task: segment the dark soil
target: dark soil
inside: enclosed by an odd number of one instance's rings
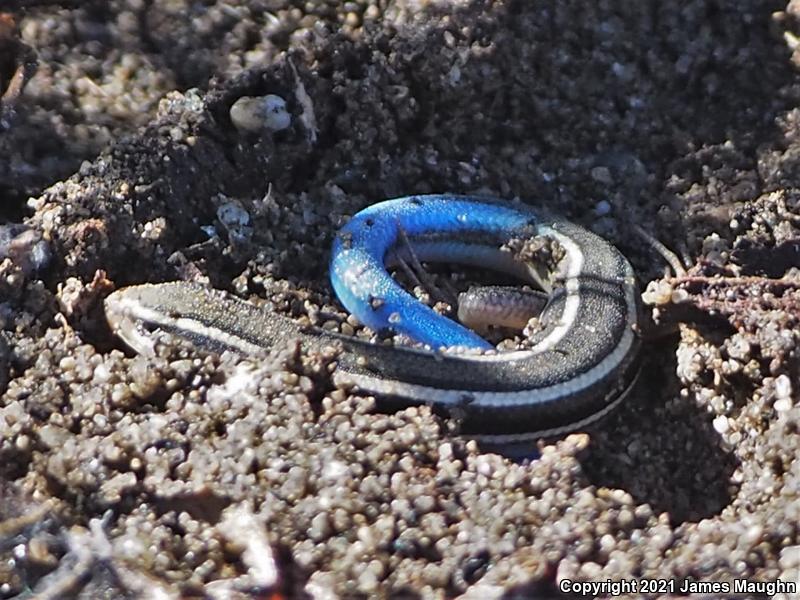
[[[19,29],[0,30],[12,61],[0,62],[0,96],[32,48],[38,69],[19,97],[5,99],[0,149],[0,314],[0,554],[0,597],[145,597],[156,590],[165,596],[264,597],[267,591],[293,596],[550,597],[565,580],[783,581],[800,583],[800,362],[800,141],[797,3],[754,1],[602,2],[448,1],[117,0],[83,3],[10,1],[4,7]],[[348,216],[379,199],[441,191],[489,193],[557,211],[611,239],[635,264],[648,305],[646,320],[662,327],[646,347],[644,379],[622,410],[590,431],[545,448],[542,459],[518,465],[453,435],[453,424],[420,407],[383,415],[372,401],[329,387],[330,356],[301,356],[285,348],[258,364],[197,356],[184,346],[166,348],[154,363],[126,353],[104,325],[100,300],[115,287],[150,281],[198,279],[247,297],[268,297],[276,309],[307,319],[335,308],[326,273],[331,237]],[[290,128],[246,133],[233,125],[229,110],[237,98],[281,95],[293,117]],[[632,230],[638,224],[683,258],[690,274],[665,278],[664,260]],[[252,216],[253,237],[234,241],[216,215],[232,203]],[[264,575],[265,564],[279,569],[278,583]]]

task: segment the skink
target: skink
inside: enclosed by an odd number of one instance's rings
[[[517,330],[521,330],[527,326],[531,318],[541,314],[548,301],[548,295],[540,291],[527,290],[517,287],[503,286],[471,287],[468,291],[458,295],[458,321],[476,331],[486,331],[491,326]]]
[[[343,348],[334,377],[335,383],[354,385],[361,391],[374,394],[390,405],[428,404],[440,412],[460,417],[462,433],[500,443],[512,443],[533,438],[558,436],[581,428],[611,411],[626,395],[639,374],[637,326],[639,303],[634,274],[629,262],[606,240],[561,218],[540,214],[527,207],[487,198],[450,195],[422,195],[380,202],[360,212],[335,236],[330,268],[332,286],[343,305],[373,330],[390,328],[428,345],[429,349],[381,345],[313,328],[301,328],[291,319],[257,307],[228,294],[183,281],[123,288],[106,298],[106,313],[113,330],[137,352],[152,352],[153,331],[160,329],[214,350],[228,349],[246,355],[298,338],[308,350],[338,344]],[[475,333],[422,305],[394,281],[385,268],[408,253],[407,240],[420,260],[453,262],[501,270],[538,286],[550,295],[540,319],[542,326],[528,349],[499,353]],[[489,351],[453,352],[440,349],[455,346]]]

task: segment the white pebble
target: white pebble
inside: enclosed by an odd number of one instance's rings
[[[262,130],[279,131],[288,128],[291,124],[291,115],[287,110],[285,100],[279,96],[270,94],[264,96],[254,97],[246,96],[239,98],[230,108],[230,118],[237,129],[250,132],[258,132]]]
[[[713,426],[716,432],[722,434],[726,433],[729,429],[729,424],[728,419],[725,415],[720,415],[713,420]]]
[[[792,391],[792,386],[790,378],[786,375],[782,374],[775,379],[775,394],[778,399],[790,399]]]

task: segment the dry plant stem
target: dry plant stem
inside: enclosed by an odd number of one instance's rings
[[[444,293],[435,283],[424,268],[416,255],[404,229],[401,226],[398,230],[401,243],[403,244],[407,251],[411,265],[406,264],[404,260],[400,259],[400,264],[412,280],[415,285],[419,285],[425,288],[434,296],[435,300],[447,303],[452,306],[456,303]]]
[[[673,270],[676,276],[686,276],[686,270],[679,257],[674,252],[669,249],[661,242],[638,225],[634,225],[634,230],[661,256]]]
[[[694,275],[684,275],[671,278],[667,280],[672,286],[687,285],[705,285],[730,287],[745,286],[765,286],[775,289],[800,289],[800,280],[785,278],[777,279],[759,276],[729,277],[721,277]]]

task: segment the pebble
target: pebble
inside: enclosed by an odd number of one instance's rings
[[[230,108],[230,118],[236,128],[243,132],[256,133],[265,131],[276,132],[288,128],[291,124],[291,114],[287,111],[286,101],[279,96],[271,94],[257,97],[245,96],[238,99]]]

